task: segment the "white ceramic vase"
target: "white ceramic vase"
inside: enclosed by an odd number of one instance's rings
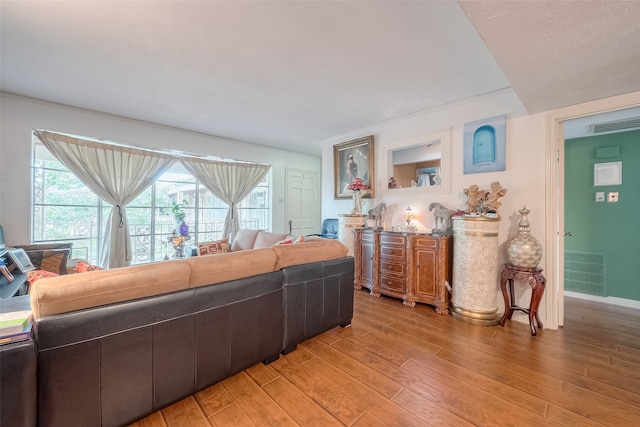
[[[361,214],[362,212],[362,192],[360,191],[354,191],[353,194],[353,201],[354,203],[353,214]]]

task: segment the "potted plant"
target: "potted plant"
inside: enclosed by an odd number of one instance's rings
[[[172,214],[176,222],[176,230],[177,234],[183,236],[187,235],[189,230],[187,225],[185,221],[186,213],[184,209],[188,205],[188,201],[184,198],[179,204],[174,201],[171,209]]]

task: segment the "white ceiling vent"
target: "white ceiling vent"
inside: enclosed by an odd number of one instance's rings
[[[640,116],[630,118],[612,121],[593,124],[590,125],[590,133],[595,134],[609,132],[613,132],[633,129],[640,128]]]

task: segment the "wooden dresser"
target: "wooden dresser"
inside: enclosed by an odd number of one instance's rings
[[[434,237],[429,234],[396,232],[367,229],[358,229],[356,233],[354,249],[355,267],[355,289],[369,288],[373,296],[385,295],[402,299],[405,306],[412,307],[418,302],[434,305],[437,313],[449,314],[449,294],[452,266],[452,237]]]

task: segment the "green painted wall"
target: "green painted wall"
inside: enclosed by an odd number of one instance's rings
[[[581,257],[574,253],[603,254],[605,268],[603,272],[604,295],[628,299],[640,300],[640,284],[636,269],[640,261],[640,131],[631,131],[622,133],[565,140],[565,231],[572,231],[572,237],[565,237],[565,289],[597,294],[586,290],[572,287],[572,282],[577,283],[582,280],[578,273],[578,282],[567,279],[568,270],[575,270],[574,266],[583,263],[578,269],[583,269],[586,282],[599,274],[598,267],[591,262],[596,259],[588,255]],[[608,186],[594,186],[594,164],[622,161],[622,185]],[[620,150],[619,155],[614,157],[596,158],[596,148],[618,146]],[[609,203],[607,199],[610,192],[619,192],[619,199],[618,203]],[[605,202],[595,202],[596,192],[605,192]]]

